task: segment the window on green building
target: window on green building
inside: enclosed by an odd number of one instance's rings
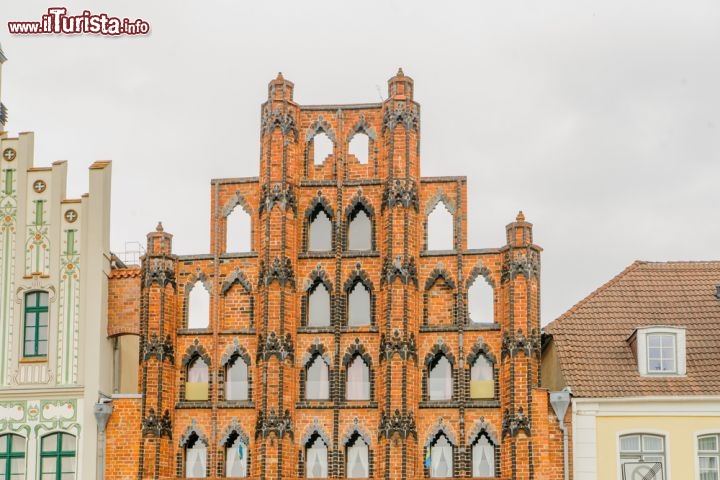
[[[25,478],[25,438],[18,435],[10,434],[0,436],[0,480],[19,480]]]
[[[37,291],[25,294],[24,344],[23,353],[24,357],[46,357],[48,353],[48,337],[49,325],[48,320],[49,316],[48,309],[48,292]]]
[[[53,433],[42,438],[41,449],[41,457],[40,476],[41,480],[67,480],[75,478],[76,468],[76,438],[72,435],[64,433]]]

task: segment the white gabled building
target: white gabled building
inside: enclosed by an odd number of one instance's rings
[[[109,234],[111,162],[95,162],[90,168],[89,193],[78,199],[66,199],[66,161],[54,162],[51,167],[35,167],[33,163],[33,133],[22,133],[12,138],[4,131],[8,111],[0,105],[0,468],[0,478],[96,479],[98,431],[94,408],[104,394],[112,394],[112,346],[107,338],[107,275],[110,269]],[[6,59],[0,48],[0,69]]]

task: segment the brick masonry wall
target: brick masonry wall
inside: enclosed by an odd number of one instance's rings
[[[400,73],[389,81],[389,98],[383,104],[302,107],[292,101],[293,84],[280,77],[270,83],[268,99],[262,110],[260,174],[258,178],[213,180],[211,186],[211,253],[176,257],[172,252],[172,236],[160,228],[148,235],[148,251],[139,275],[112,274],[111,325],[126,325],[131,315],[138,315],[141,340],[140,385],[143,398],[137,407],[137,428],[145,427],[132,464],[137,479],[183,478],[186,445],[196,437],[207,444],[207,478],[224,478],[224,442],[235,435],[249,442],[249,476],[256,479],[303,478],[306,474],[305,443],[319,435],[327,443],[329,478],[346,478],[345,442],[356,433],[369,441],[371,478],[425,478],[424,453],[442,431],[454,445],[454,477],[472,478],[472,444],[483,434],[496,445],[496,476],[503,479],[561,479],[562,456],[557,455],[557,429],[547,403],[547,391],[537,389],[539,361],[539,248],[532,243],[532,227],[521,215],[507,227],[507,245],[490,249],[467,249],[467,189],[465,177],[421,178],[419,164],[419,105],[412,100],[413,81]],[[440,200],[448,206],[454,218],[452,251],[427,252],[427,215]],[[470,324],[467,314],[467,291],[475,280],[487,281],[494,288],[494,323]],[[429,400],[427,386],[429,367],[438,355],[446,355],[453,368],[453,394],[450,400]],[[492,399],[470,399],[470,361],[480,354],[491,360],[495,374],[495,393]],[[346,365],[359,354],[371,370],[370,400],[346,400]],[[327,400],[307,400],[304,382],[307,365],[318,354],[329,364],[330,394]],[[240,401],[226,400],[224,386],[228,360],[237,357],[248,363],[250,399]],[[356,327],[347,325],[348,291],[360,280],[371,294],[371,325]],[[307,250],[309,224],[318,208],[327,211],[332,223],[332,250],[313,253]],[[348,251],[347,227],[359,207],[368,212],[372,223],[372,248],[367,251]],[[327,287],[331,301],[331,324],[324,327],[308,326],[307,297],[318,282]],[[200,284],[211,292],[209,328],[188,329],[188,293]],[[227,243],[227,216],[238,214],[250,215],[252,251],[228,252]],[[209,366],[208,400],[186,400],[187,366],[198,356]],[[325,132],[335,145],[332,155],[320,165],[313,164],[314,135]],[[348,150],[353,135],[369,135],[368,163],[363,165]],[[108,435],[123,436],[115,424]],[[122,478],[108,468],[108,479]]]

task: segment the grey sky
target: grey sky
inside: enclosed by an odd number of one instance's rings
[[[469,242],[472,249],[503,245],[505,226],[521,208],[535,227],[535,241],[543,247],[542,323],[553,319],[635,260],[717,260],[720,247],[720,4],[716,1],[554,1],[402,2],[278,1],[270,2],[86,1],[65,0],[70,15],[86,10],[150,22],[150,36],[109,38],[98,36],[9,36],[6,21],[38,20],[54,2],[4,2],[0,9],[0,41],[9,60],[3,67],[2,99],[10,111],[9,131],[36,131],[36,165],[69,159],[69,192],[77,197],[87,189],[87,167],[95,159],[113,159],[112,248],[122,251],[125,240],[143,240],[159,219],[174,236],[177,253],[201,253],[209,250],[209,179],[257,175],[259,147],[259,107],[267,96],[266,84],[280,71],[296,84],[295,98],[300,104],[373,102],[386,93],[386,80],[401,66],[415,81],[415,97],[422,105],[422,175],[467,175],[469,189]]]

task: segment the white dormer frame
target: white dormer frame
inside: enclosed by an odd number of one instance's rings
[[[668,376],[686,376],[686,327],[655,326],[637,328],[633,334],[636,338],[637,346],[636,355],[638,366],[638,370],[641,376],[651,377]],[[671,335],[675,338],[675,372],[652,372],[648,370],[649,358],[647,337],[654,334]]]

